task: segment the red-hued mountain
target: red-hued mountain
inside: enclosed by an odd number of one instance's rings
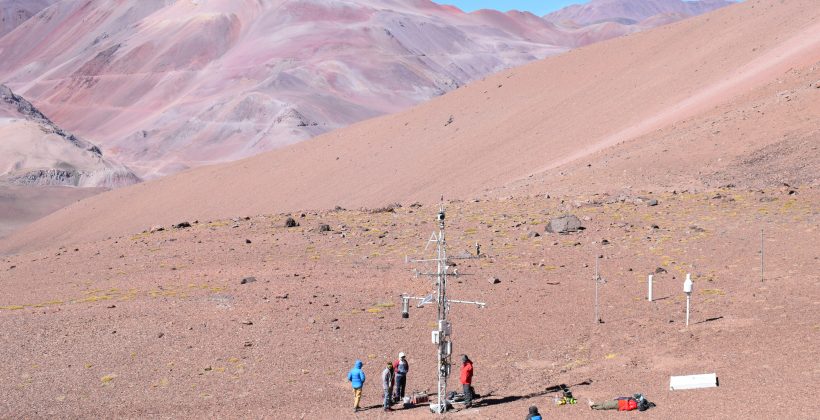
[[[587,3],[569,6],[544,16],[545,20],[555,23],[577,25],[588,25],[605,22],[615,22],[623,24],[636,24],[650,18],[665,15],[673,16],[677,21],[682,17],[698,15],[735,3],[733,0],[705,0],[695,1],[673,0],[592,0]]]
[[[37,13],[58,0],[0,0],[0,37],[11,31]]]
[[[814,0],[787,2],[761,0],[737,5],[660,28],[590,46],[488,77],[404,112],[362,122],[295,145],[236,162],[199,168],[169,177],[109,192],[81,201],[14,234],[2,247],[3,251],[36,246],[45,240],[73,242],[141,231],[153,225],[305,209],[379,207],[392,202],[434,201],[441,196],[466,199],[488,195],[600,192],[629,188],[657,191],[733,184],[737,185],[816,184],[820,154],[816,152],[820,98],[820,9],[808,7]],[[72,231],[59,233],[64,226],[72,226]]]
[[[581,27],[563,28],[529,13],[486,11],[469,13],[423,0],[280,0],[245,2],[223,0],[189,1],[142,0],[138,1],[58,1],[0,39],[0,80],[29,99],[63,127],[98,142],[107,155],[113,155],[144,177],[152,178],[202,164],[234,160],[302,140],[368,118],[399,111],[500,70],[513,67],[575,47],[643,29],[645,25],[626,25],[612,22]]]
[[[376,118],[244,160],[203,167],[94,196],[63,208],[0,241],[0,417],[54,418],[487,419],[519,419],[534,405],[545,417],[567,419],[805,419],[820,411],[820,331],[820,276],[816,273],[820,232],[820,11],[813,0],[749,0],[713,13],[582,48],[490,76],[396,114]],[[462,353],[474,361],[477,396],[471,409],[457,402],[446,415],[434,417],[426,404],[395,404],[395,412],[383,413],[380,371],[403,351],[412,367],[407,390],[435,390],[442,359],[429,339],[438,313],[433,306],[415,307],[403,319],[399,294],[424,297],[444,284],[448,301],[478,301],[487,305],[452,305],[448,314],[455,362]],[[639,391],[656,405],[643,413],[600,413],[587,406]],[[670,376],[716,373],[720,387],[670,392]],[[360,410],[354,409],[346,373],[358,358],[368,375]],[[550,219],[569,213],[580,217],[585,230],[564,234],[549,232]],[[444,204],[448,260],[427,241],[438,227],[439,202]],[[555,405],[548,390],[561,383],[570,385],[579,405]],[[0,215],[21,210],[0,191]],[[447,272],[446,283],[424,274],[436,263]],[[690,276],[694,283],[692,296],[682,294],[681,283]],[[452,376],[445,393],[462,388]],[[428,262],[408,264],[408,255]]]

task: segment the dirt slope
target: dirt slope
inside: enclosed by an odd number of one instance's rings
[[[80,188],[60,186],[25,186],[0,184],[0,237],[4,237],[14,231],[44,216],[52,213],[79,200],[98,194],[105,190],[101,188]]]
[[[658,29],[594,45],[487,78],[406,112],[372,120],[281,150],[233,163],[203,168],[82,201],[25,229],[2,244],[4,252],[35,247],[44,241],[75,242],[142,230],[152,225],[172,223],[184,219],[203,219],[311,208],[378,206],[395,201],[434,200],[440,196],[469,198],[569,164],[626,141],[639,138],[642,146],[655,144],[662,128],[674,138],[677,124],[731,102],[741,108],[750,91],[777,83],[789,71],[797,71],[799,83],[809,84],[820,55],[820,13],[807,0],[788,2],[760,0],[747,2]],[[743,142],[746,132],[725,133],[724,147],[702,148],[710,139],[698,136],[685,145],[677,144],[668,153],[699,171],[730,150],[739,155],[779,141],[792,128],[778,125],[752,145]],[[816,131],[816,119],[798,109],[801,133]],[[728,120],[745,119],[761,121],[764,113],[752,112],[727,116]],[[530,190],[548,192],[558,184],[546,179]],[[647,167],[644,181],[667,171],[662,167]],[[707,156],[694,159],[691,150],[711,150]],[[582,186],[589,180],[582,178],[562,187]],[[779,122],[778,107],[765,117]],[[753,125],[737,125],[753,131]]]

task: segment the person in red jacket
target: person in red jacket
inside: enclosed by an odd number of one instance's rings
[[[409,371],[409,365],[404,352],[399,352],[399,359],[393,362],[394,372],[395,378],[394,376],[395,390],[393,396],[394,401],[401,404],[405,396],[406,378]]]
[[[472,383],[473,370],[473,366],[472,362],[466,354],[462,358],[462,363],[460,379],[463,389],[464,396],[465,408],[470,408],[472,405],[472,400],[473,396],[471,383]]]

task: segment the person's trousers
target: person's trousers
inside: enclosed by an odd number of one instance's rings
[[[473,395],[472,392],[472,388],[470,384],[462,384],[463,388],[465,407],[470,407],[472,404]]]
[[[401,403],[401,400],[405,397],[406,375],[397,375],[395,378],[395,395],[397,402]]]
[[[388,407],[389,409],[392,404],[392,393],[390,389],[385,387],[384,392],[384,399],[383,408],[387,409]]]
[[[617,410],[618,408],[618,401],[603,401],[603,402],[591,405],[592,410]]]
[[[360,406],[360,402],[362,395],[362,388],[354,389],[356,388],[353,389],[354,393],[354,408],[358,409]]]

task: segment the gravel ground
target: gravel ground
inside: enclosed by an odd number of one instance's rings
[[[402,350],[410,356],[409,390],[435,390],[434,346],[428,341],[435,311],[413,308],[407,321],[400,317],[399,293],[426,294],[433,287],[427,279],[414,277],[404,255],[421,256],[438,208],[429,205],[378,212],[356,211],[292,214],[301,226],[284,228],[285,214],[193,223],[191,228],[150,232],[3,258],[0,268],[0,362],[0,418],[152,417],[307,418],[428,418],[425,407],[383,413],[380,408],[380,368]],[[454,353],[468,353],[475,363],[476,407],[447,414],[455,418],[523,418],[532,404],[548,417],[601,418],[617,414],[590,412],[586,402],[643,392],[657,407],[637,416],[654,418],[813,418],[820,409],[814,397],[819,384],[820,278],[814,270],[818,265],[818,193],[810,189],[791,196],[783,190],[745,191],[723,189],[700,193],[638,194],[631,196],[542,197],[447,203],[449,255],[471,252],[479,241],[484,258],[457,262],[462,276],[449,278],[451,298],[487,301],[485,310],[463,304],[452,308]],[[719,389],[668,392],[669,376],[713,372],[719,376]],[[363,404],[370,409],[354,415],[346,373],[356,359],[364,360],[367,376]],[[543,229],[550,218],[569,211],[581,218],[587,230],[569,235],[549,234]],[[588,380],[592,384],[573,387],[579,405],[556,407],[544,388],[562,383],[571,385]],[[682,281],[688,271],[695,279],[691,326],[685,328]],[[594,256],[600,255],[602,324],[594,323]],[[655,302],[646,302],[646,275],[655,271]],[[765,281],[760,282],[760,228],[765,232]],[[331,226],[331,232],[318,232],[323,222]],[[658,199],[659,206],[646,205],[647,198]]]

